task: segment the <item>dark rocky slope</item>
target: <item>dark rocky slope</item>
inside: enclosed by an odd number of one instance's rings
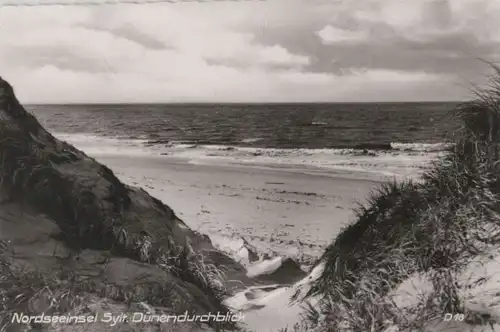
[[[141,189],[125,185],[117,179],[111,170],[72,146],[55,138],[42,127],[33,115],[27,113],[18,101],[11,86],[0,77],[0,277],[0,328],[7,325],[13,310],[33,313],[70,311],[78,304],[105,300],[121,310],[141,301],[167,312],[183,312],[187,310],[202,313],[227,310],[221,303],[221,299],[238,284],[225,281],[238,280],[240,284],[249,284],[243,267],[214,248],[209,238],[190,229],[170,208]],[[65,291],[78,301],[67,303],[47,300],[44,290],[57,297],[57,291]],[[177,324],[174,330],[182,330]],[[36,293],[36,286],[42,291]]]

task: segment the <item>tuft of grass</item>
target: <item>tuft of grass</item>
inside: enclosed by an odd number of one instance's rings
[[[226,279],[226,274],[224,270],[225,266],[216,266],[215,264],[208,262],[203,254],[194,252],[186,246],[172,246],[169,251],[156,254],[155,263],[159,266],[182,279],[195,285],[219,303],[222,310],[227,312],[229,309],[222,305],[223,300],[230,294],[225,286]]]
[[[355,222],[345,228],[327,248],[317,263],[326,262],[325,269],[306,297],[318,296],[320,300],[317,306],[308,305],[304,308],[306,321],[317,331],[384,331],[390,326],[398,325],[400,331],[421,330],[426,323],[447,313],[467,313],[461,298],[456,276],[465,268],[472,258],[486,253],[500,244],[500,69],[495,68],[495,74],[485,88],[476,91],[476,100],[458,106],[452,115],[461,120],[462,126],[454,136],[454,143],[446,155],[438,160],[419,182],[393,182],[384,184],[368,198],[367,203],[356,208]],[[402,307],[393,300],[391,292],[403,282],[417,275],[425,276],[434,289],[410,307]]]

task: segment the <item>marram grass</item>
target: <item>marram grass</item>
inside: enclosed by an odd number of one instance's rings
[[[324,272],[314,284],[307,297],[317,296],[321,299],[317,306],[304,305],[305,322],[302,330],[322,332],[328,331],[381,332],[396,324],[400,331],[420,331],[430,321],[450,312],[470,314],[464,306],[460,297],[456,277],[472,258],[500,245],[500,70],[495,67],[495,73],[486,87],[475,91],[476,99],[458,106],[450,116],[460,119],[462,126],[453,136],[452,148],[427,171],[420,182],[394,182],[384,184],[368,198],[368,202],[357,208],[355,221],[341,232],[333,243],[327,247],[319,262],[327,262]],[[400,308],[387,295],[405,280],[416,274],[424,275],[431,282],[433,291],[417,300],[417,304],[410,308]]]

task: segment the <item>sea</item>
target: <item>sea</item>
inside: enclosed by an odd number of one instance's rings
[[[67,141],[93,157],[118,155],[132,157],[181,158],[192,164],[216,164],[245,166],[273,165],[277,168],[291,168],[313,173],[321,172],[325,174],[349,171],[368,179],[411,178],[417,179],[429,166],[431,161],[445,152],[459,124],[452,114],[458,103],[331,103],[301,104],[120,104],[64,105],[29,105],[24,107],[37,117],[43,126],[58,138]],[[266,243],[270,243],[272,236],[259,229],[253,229],[244,236],[259,238]],[[231,235],[235,228],[236,236],[243,236],[243,230],[249,227],[249,220],[240,217],[242,225],[231,227]],[[318,234],[330,234],[330,223],[327,217],[324,222],[318,221]],[[292,232],[287,236],[278,234],[285,243],[297,243],[297,235]],[[302,210],[297,215],[307,216],[310,210]],[[323,248],[318,246],[311,252],[313,256]],[[292,213],[284,209],[275,213]],[[221,227],[215,233],[227,232]],[[308,237],[301,233],[301,238],[304,242]],[[309,207],[320,213],[321,208]],[[331,240],[329,236],[324,239],[324,244]],[[315,237],[310,243],[320,243]],[[280,230],[281,225],[275,224],[276,230]]]
[[[33,113],[46,128],[55,133],[79,136],[84,135],[95,137],[144,141],[145,145],[168,145],[183,144],[285,149],[342,149],[369,148],[382,149],[389,144],[394,143],[407,144],[402,149],[425,149],[426,145],[445,142],[449,134],[458,127],[450,114],[458,103],[329,103],[325,104],[117,104],[67,105],[30,105],[26,108]],[[411,144],[420,144],[420,148],[416,146]]]
[[[30,105],[26,108],[36,116],[42,124],[57,137],[65,140],[90,154],[167,155],[189,158],[193,163],[213,161],[245,163],[270,163],[328,168],[356,168],[404,176],[413,174],[411,169],[419,169],[426,154],[443,151],[459,124],[451,115],[458,103],[430,103],[328,103],[306,104],[115,104],[69,105]],[[343,158],[347,155],[362,156],[360,160]],[[367,161],[366,156],[373,157]]]

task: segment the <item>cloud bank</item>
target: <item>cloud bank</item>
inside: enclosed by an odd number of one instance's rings
[[[102,5],[98,6],[0,7],[0,74],[14,84],[23,102],[43,103],[86,102],[272,102],[454,100],[468,98],[468,84],[481,79],[488,69],[478,58],[496,62],[500,54],[500,2],[481,0],[270,0],[262,1]]]

